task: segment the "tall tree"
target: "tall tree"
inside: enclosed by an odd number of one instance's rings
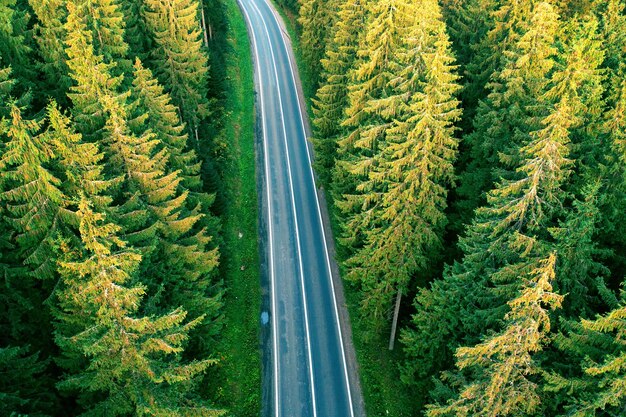
[[[546,85],[556,51],[553,45],[556,27],[545,26],[540,28],[534,27],[526,16],[531,16],[535,0],[524,0],[510,3],[503,3],[497,11],[495,26],[484,39],[488,44],[482,47],[485,54],[492,44],[497,49],[489,55],[490,60],[477,54],[480,65],[486,67],[479,72],[491,73],[487,87],[490,93],[485,100],[480,102],[474,122],[474,131],[463,139],[470,148],[471,160],[461,178],[461,182],[458,191],[462,200],[456,205],[464,223],[469,222],[471,214],[484,200],[485,192],[491,188],[494,182],[507,171],[516,166],[518,159],[514,154],[516,149],[527,140],[529,132],[537,129],[539,120],[536,116],[539,98]],[[551,22],[537,22],[543,26]]]
[[[521,148],[520,156],[525,160],[518,169],[519,179],[502,181],[489,195],[489,204],[483,213],[491,213],[490,229],[493,237],[503,232],[500,244],[505,251],[498,258],[494,269],[489,272],[485,294],[491,294],[492,304],[485,309],[497,333],[486,333],[481,342],[472,347],[462,347],[457,350],[457,366],[469,373],[457,397],[445,405],[431,406],[428,415],[471,415],[498,416],[529,414],[539,411],[541,402],[538,386],[532,377],[540,371],[534,356],[547,341],[550,328],[549,309],[560,308],[562,297],[551,291],[556,261],[553,224],[567,211],[562,204],[568,195],[564,189],[573,165],[569,158],[572,135],[585,120],[584,92],[595,82],[593,65],[585,72],[577,71],[588,59],[578,52],[585,39],[575,38],[565,54],[565,63],[551,77],[550,89],[541,96],[544,103],[553,103],[549,113],[542,121],[542,128],[531,133],[532,140]],[[534,11],[533,26],[541,28],[540,21],[552,21],[556,26],[557,20],[553,7],[547,3],[539,3]],[[502,299],[506,301],[510,310],[499,325]]]
[[[113,223],[107,223],[104,214],[93,212],[87,199],[81,198],[77,215],[80,220],[80,245],[66,243],[63,248],[65,255],[59,266],[63,284],[58,291],[60,310],[57,323],[57,342],[63,351],[63,358],[58,360],[65,366],[69,373],[59,385],[61,389],[78,390],[81,403],[91,415],[127,415],[221,415],[222,413],[203,404],[190,391],[196,378],[215,362],[211,360],[196,361],[184,364],[179,359],[188,338],[187,334],[201,319],[184,323],[186,313],[181,309],[156,317],[136,317],[144,291],[141,286],[133,285],[131,279],[141,259],[139,254],[127,248],[125,243],[117,235],[121,229]]]
[[[533,110],[533,117],[526,116],[530,126],[523,126],[527,134],[519,140],[527,146],[514,152],[526,160],[525,164],[518,162],[517,170],[511,170],[498,186],[488,194],[488,205],[478,209],[474,220],[459,241],[459,246],[463,253],[463,258],[446,269],[442,280],[434,281],[430,289],[419,290],[415,300],[416,313],[413,317],[414,328],[403,331],[402,339],[409,359],[403,369],[403,377],[406,382],[412,383],[436,374],[450,365],[452,354],[461,343],[476,344],[483,329],[490,329],[505,315],[508,300],[501,294],[494,294],[489,290],[491,277],[501,269],[499,281],[514,282],[517,273],[528,273],[538,266],[531,261],[522,262],[523,251],[537,245],[534,233],[548,226],[546,208],[556,204],[563,195],[552,187],[560,185],[544,171],[546,167],[558,171],[565,162],[564,158],[553,160],[565,151],[564,145],[557,145],[557,155],[543,155],[546,162],[535,166],[535,159],[542,152],[537,135],[531,143],[530,129],[538,130],[540,126],[535,120],[547,117],[546,90],[550,75],[544,74],[544,80],[528,79],[542,86],[543,90],[534,91],[544,96],[541,105],[538,98]],[[515,51],[527,65],[518,69],[553,66],[555,34],[558,27],[558,16],[549,5],[542,3],[533,17],[532,29],[521,38]],[[546,185],[541,198],[534,199],[539,183]],[[513,93],[519,88],[519,83],[510,82]],[[545,258],[547,253],[543,252],[532,259]],[[524,119],[517,121],[522,126]],[[516,74],[519,80],[523,74]],[[543,49],[540,55],[537,49]]]
[[[361,0],[348,0],[341,4],[335,24],[334,35],[326,50],[325,56],[321,61],[322,70],[321,75],[321,84],[313,101],[314,124],[315,167],[322,184],[329,187],[335,163],[338,137],[342,134],[343,130],[340,125],[345,110],[348,104],[348,90],[349,74],[357,59],[359,41],[365,26],[367,11],[365,3]]]
[[[357,174],[358,181],[354,193],[345,195],[339,203],[347,217],[344,236],[359,245],[346,263],[348,269],[347,278],[359,282],[362,289],[362,303],[365,310],[379,321],[386,313],[395,291],[397,313],[401,294],[407,290],[409,281],[415,273],[425,271],[431,256],[440,248],[442,228],[444,224],[447,190],[453,180],[453,163],[458,143],[454,136],[453,123],[459,119],[460,111],[454,95],[459,89],[452,65],[453,59],[439,8],[437,2],[424,2],[418,7],[411,4],[394,5],[400,8],[400,15],[415,16],[415,20],[403,22],[405,26],[398,30],[395,49],[389,51],[390,68],[385,68],[389,73],[376,76],[390,77],[379,98],[367,100],[366,110],[379,117],[377,125],[368,126],[355,145],[368,150],[343,163],[348,171]],[[390,346],[393,347],[394,331],[397,317],[394,317]],[[397,13],[392,6],[384,12]],[[367,148],[374,142],[374,149]]]
[[[181,119],[186,123],[197,146],[199,125],[209,114],[209,104],[207,96],[208,58],[202,43],[202,38],[198,10],[199,4],[197,0],[146,0],[144,14],[145,21],[154,38],[154,47],[151,53],[151,61],[157,77],[166,90],[171,96],[174,103],[178,107]]]
[[[67,12],[64,6],[65,2],[61,0],[30,0],[29,3],[35,13],[36,21],[34,26],[35,38],[38,47],[36,51],[42,60],[38,64],[39,70],[43,73],[45,80],[44,88],[46,93],[54,97],[57,102],[65,104],[67,100],[66,95],[71,84],[71,80],[68,74],[64,44],[66,33],[64,27]]]
[[[326,47],[329,44],[332,37],[332,30],[337,15],[336,11],[337,5],[335,0],[299,0],[300,5],[298,21],[301,27],[300,40],[303,53],[303,57],[310,71],[314,87],[317,87],[322,71],[322,66],[321,61],[324,56]]]

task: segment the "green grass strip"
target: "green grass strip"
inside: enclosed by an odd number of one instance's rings
[[[223,0],[228,22],[228,42],[230,47],[227,58],[227,73],[225,109],[225,128],[222,140],[228,144],[227,157],[223,170],[224,201],[228,204],[223,217],[222,275],[227,289],[224,312],[225,318],[219,349],[222,356],[214,384],[220,387],[214,395],[215,401],[229,409],[229,415],[241,417],[259,417],[261,406],[261,360],[259,346],[259,324],[261,296],[258,239],[258,214],[255,169],[254,124],[254,91],[251,52],[245,22],[235,0]]]

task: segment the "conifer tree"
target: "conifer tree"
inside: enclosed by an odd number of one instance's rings
[[[447,359],[460,343],[475,344],[483,330],[493,328],[506,312],[506,303],[515,298],[519,287],[518,276],[527,276],[537,267],[539,260],[547,257],[546,241],[551,240],[547,229],[553,226],[553,216],[559,213],[559,207],[566,195],[562,188],[572,164],[567,160],[570,129],[575,125],[579,109],[574,110],[571,103],[576,96],[575,91],[563,97],[552,111],[543,115],[543,127],[527,134],[524,145],[516,152],[522,160],[515,171],[509,172],[509,179],[503,179],[488,195],[488,205],[477,210],[475,219],[459,243],[464,255],[462,260],[446,270],[443,281],[434,282],[430,290],[422,290],[416,297],[415,331],[408,330],[403,335],[406,351],[411,357],[404,369],[404,380],[432,375],[447,364],[438,362],[437,354]],[[534,42],[540,41],[551,50],[559,18],[552,7],[546,3],[541,3],[534,11],[531,31],[520,39],[520,55],[525,57],[524,51],[530,49],[536,50]],[[554,85],[547,91],[547,79],[537,108],[538,116],[556,101],[560,85]],[[551,60],[549,55],[543,59]]]
[[[105,63],[117,63],[118,71],[129,71],[132,65],[131,61],[127,58],[128,50],[128,45],[125,41],[124,31],[125,25],[124,15],[120,5],[119,0],[72,0],[76,6],[75,11],[78,15],[87,29],[92,32],[92,38],[94,53],[102,56]]]
[[[499,328],[502,300],[506,300],[511,309],[505,316],[502,329],[494,334],[490,334],[474,347],[457,349],[457,365],[462,369],[472,365],[469,378],[463,385],[457,398],[444,405],[430,407],[429,415],[516,415],[535,411],[540,401],[536,385],[529,377],[537,372],[531,359],[547,338],[549,326],[547,309],[560,306],[562,297],[552,293],[552,277],[542,286],[531,278],[544,269],[541,265],[553,265],[548,269],[553,270],[555,260],[545,261],[555,248],[551,227],[564,210],[562,203],[567,195],[564,188],[571,171],[572,161],[568,159],[571,135],[584,120],[583,91],[594,82],[592,66],[589,72],[581,73],[575,70],[586,58],[578,53],[580,44],[586,40],[575,39],[571,48],[567,50],[565,65],[552,75],[550,89],[542,95],[542,101],[555,103],[550,112],[542,121],[543,128],[531,133],[532,141],[520,149],[520,154],[525,160],[517,170],[519,178],[515,180],[503,180],[488,196],[489,205],[478,210],[472,229],[483,228],[491,242],[487,252],[496,254],[495,262],[488,266],[470,265],[482,269],[481,275],[487,277],[482,295],[490,298],[490,303],[474,314],[486,328]],[[552,6],[541,2],[535,10],[533,26],[539,26],[537,19],[548,19],[557,22]],[[528,344],[520,346],[519,330],[529,335]],[[519,301],[536,293],[535,304]],[[489,350],[504,353],[501,358],[490,356]],[[475,301],[481,297],[480,292],[471,296]],[[516,307],[533,307],[529,309],[516,310]],[[523,317],[524,328],[518,328]],[[509,385],[515,394],[507,392]]]
[[[497,48],[490,56],[496,61],[490,64],[494,72],[487,86],[490,91],[486,99],[480,102],[474,122],[474,131],[464,138],[470,148],[471,162],[461,177],[461,182],[458,191],[463,200],[458,205],[462,220],[467,221],[472,212],[482,202],[485,192],[491,188],[494,182],[508,170],[516,166],[518,159],[514,154],[516,148],[527,140],[529,132],[537,129],[541,114],[540,106],[538,100],[546,86],[556,52],[554,42],[557,26],[550,22],[537,22],[541,27],[534,25],[524,16],[531,16],[534,1],[521,1],[510,3],[504,3],[496,13],[496,25],[485,39]],[[488,65],[484,57],[477,56],[482,65]]]
[[[334,174],[335,202],[342,215],[342,239],[357,259],[347,259],[348,278],[359,282],[363,290],[362,311],[374,319],[374,324],[380,329],[391,303],[391,294],[406,287],[406,272],[401,271],[396,277],[385,277],[384,257],[380,258],[379,266],[368,271],[367,275],[361,277],[362,267],[357,260],[367,253],[367,238],[362,233],[375,227],[376,217],[368,217],[368,213],[376,206],[376,201],[367,200],[380,189],[367,189],[371,170],[385,146],[390,129],[394,127],[394,119],[400,119],[396,112],[401,106],[402,96],[396,85],[391,85],[391,81],[402,68],[401,57],[405,52],[405,37],[412,26],[411,5],[402,0],[367,3],[370,19],[358,53],[363,59],[352,75],[355,83],[350,87],[349,102],[343,124],[346,128],[346,132],[339,142],[338,159]],[[358,251],[363,248],[364,252],[359,256]],[[369,248],[370,254],[377,247]]]
[[[163,87],[154,79],[151,71],[143,66],[139,59],[134,64],[133,96],[137,101],[137,112],[148,115],[144,125],[153,132],[156,137],[167,150],[168,155],[167,166],[159,167],[169,172],[174,171],[180,171],[185,188],[194,191],[200,191],[200,163],[193,149],[189,149],[187,135],[174,106],[171,102],[169,94],[165,93]]]
[[[303,53],[303,57],[309,68],[313,79],[313,85],[317,87],[322,71],[322,66],[321,61],[324,56],[326,48],[332,36],[332,29],[334,25],[336,14],[335,10],[337,6],[335,0],[299,0],[300,5],[298,21],[301,26],[300,41]]]
[[[179,358],[188,338],[187,334],[202,318],[185,323],[186,312],[179,309],[157,317],[136,317],[144,292],[143,288],[132,284],[132,278],[142,257],[127,247],[118,236],[120,228],[114,224],[106,222],[104,214],[93,212],[88,200],[82,197],[77,215],[80,220],[80,245],[74,246],[67,242],[64,248],[65,255],[59,265],[63,285],[58,291],[60,309],[57,324],[57,342],[63,351],[63,358],[59,360],[70,373],[59,386],[67,390],[78,389],[81,403],[91,415],[220,415],[220,411],[214,411],[200,403],[191,393],[193,380],[215,362],[209,359],[182,364]]]
[[[54,411],[54,399],[47,385],[48,377],[43,374],[47,364],[35,354],[29,354],[28,349],[21,347],[0,347],[0,399],[0,414],[7,416],[29,415],[36,416],[45,416]]]
[[[52,95],[58,103],[65,104],[67,99],[66,95],[71,84],[71,80],[68,74],[64,44],[66,36],[64,25],[67,13],[64,0],[29,0],[29,4],[33,8],[37,21],[34,28],[38,54],[42,62],[38,63],[39,70],[43,73],[45,80],[44,88],[46,93]]]
[[[11,109],[11,124],[7,131],[8,141],[0,158],[0,181],[1,187],[0,200],[4,201],[6,221],[14,231],[16,250],[13,255],[17,264],[23,263],[29,269],[28,274],[34,278],[43,279],[53,278],[55,273],[55,257],[53,253],[54,242],[63,224],[62,216],[66,198],[59,188],[61,182],[47,167],[54,155],[48,136],[39,132],[41,123],[33,120],[24,120],[19,108],[13,105]]]
[[[149,53],[153,46],[153,41],[149,30],[143,17],[144,11],[146,7],[143,0],[122,0],[121,5],[125,22],[125,40],[129,47],[129,56],[137,57],[146,62],[149,56]]]
[[[171,97],[174,103],[178,107],[181,119],[188,127],[193,138],[198,142],[198,129],[201,121],[209,115],[209,103],[207,98],[208,58],[202,45],[201,30],[198,15],[198,9],[199,5],[197,0],[145,0],[144,20],[154,39],[154,47],[151,54],[152,67],[157,77]]]
[[[315,167],[322,184],[329,186],[333,169],[335,164],[337,141],[342,132],[340,125],[344,111],[348,103],[348,88],[349,74],[352,69],[357,58],[357,51],[360,37],[365,25],[367,8],[362,0],[348,0],[341,4],[335,24],[334,35],[326,50],[325,58],[321,60],[322,71],[321,76],[321,84],[313,101],[314,124]]]
[[[17,7],[17,0],[0,0],[0,56],[3,57],[4,65],[10,65],[13,73],[13,77],[17,82],[15,95],[18,96],[25,93],[34,86],[36,75],[32,68],[31,62],[32,58],[32,49],[31,40],[28,31],[28,14]]]
[[[70,68],[79,85],[100,85],[98,89],[84,90],[71,96],[78,109],[84,102],[95,104],[104,117],[104,125],[99,133],[108,158],[108,172],[120,177],[121,183],[115,201],[120,205],[113,210],[115,221],[124,227],[124,238],[136,248],[140,249],[144,257],[140,270],[141,282],[147,286],[150,299],[147,305],[156,310],[181,306],[194,317],[207,316],[202,328],[204,337],[213,332],[212,319],[218,315],[220,293],[213,281],[213,273],[217,264],[218,252],[202,220],[208,208],[198,204],[188,207],[188,191],[182,187],[179,171],[169,168],[170,161],[180,163],[170,158],[169,147],[176,149],[176,158],[184,157],[181,140],[179,127],[167,108],[157,110],[158,105],[169,102],[148,72],[138,62],[134,91],[137,96],[134,104],[130,102],[129,93],[118,93],[121,78],[111,78],[108,67],[90,46],[90,32],[85,31],[70,9],[68,21]],[[141,113],[131,118],[133,107]]]
[[[346,202],[363,208],[348,219],[347,228],[352,233],[361,235],[364,243],[347,261],[349,268],[346,278],[361,282],[364,306],[378,317],[383,315],[394,291],[400,294],[407,290],[409,280],[416,272],[423,272],[441,244],[441,235],[444,224],[447,190],[454,178],[453,167],[458,142],[454,137],[453,123],[461,116],[454,95],[459,89],[452,66],[453,60],[442,17],[436,2],[424,2],[413,12],[416,17],[404,34],[405,51],[400,56],[396,92],[399,97],[410,97],[405,103],[398,99],[396,113],[386,131],[386,140],[379,145],[380,151],[374,154],[367,175],[357,186],[357,195],[346,196]],[[395,317],[390,341],[394,339]],[[399,294],[396,299],[396,312],[400,301]]]
[[[560,307],[562,297],[551,290],[555,274],[556,255],[552,253],[546,258],[541,260],[538,265],[524,280],[519,296],[508,303],[511,309],[504,318],[504,329],[474,347],[458,349],[456,353],[459,369],[470,369],[471,379],[464,387],[458,399],[444,406],[430,406],[426,414],[429,417],[443,416],[472,417],[533,415],[542,403],[536,385],[529,377],[538,374],[541,370],[531,354],[541,350],[545,339],[550,330],[549,310]]]

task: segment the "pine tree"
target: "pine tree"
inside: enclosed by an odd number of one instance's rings
[[[321,77],[321,85],[313,99],[314,129],[315,160],[314,164],[318,176],[324,186],[329,186],[335,163],[337,143],[337,139],[343,132],[340,126],[344,111],[348,103],[348,75],[357,58],[357,50],[359,43],[359,39],[364,28],[366,19],[366,10],[365,3],[360,0],[349,0],[342,3],[335,23],[334,36],[327,48],[325,56],[321,61],[322,70]]]
[[[312,82],[314,86],[318,85],[322,69],[321,61],[324,56],[326,47],[329,44],[332,37],[332,30],[336,17],[336,0],[299,0],[300,5],[298,21],[301,27],[300,42],[303,53],[303,57],[308,67],[312,76]]]
[[[81,245],[73,246],[67,242],[63,249],[66,254],[59,265],[63,286],[57,291],[60,309],[57,322],[57,342],[64,353],[61,362],[70,373],[58,387],[65,390],[78,389],[81,403],[91,415],[181,415],[222,415],[219,411],[210,409],[189,395],[194,379],[216,361],[210,360],[196,361],[184,364],[178,359],[188,338],[187,334],[201,319],[185,323],[186,313],[181,309],[156,317],[136,317],[144,292],[143,287],[131,285],[131,279],[141,260],[141,256],[134,251],[125,248],[126,244],[118,236],[120,227],[105,221],[105,216],[92,210],[88,201],[82,197],[77,215],[80,220]]]
[[[151,56],[152,67],[157,77],[168,93],[179,110],[180,118],[185,122],[194,138],[198,142],[198,129],[201,121],[209,115],[209,103],[207,98],[208,58],[202,44],[200,24],[198,18],[198,0],[145,0],[144,20],[154,39],[154,46]]]

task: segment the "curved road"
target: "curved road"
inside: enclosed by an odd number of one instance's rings
[[[264,223],[267,230],[266,257],[270,288],[271,356],[271,387],[269,397],[268,415],[279,417],[353,417],[362,415],[359,385],[350,379],[355,374],[355,363],[348,361],[345,347],[350,345],[342,331],[330,256],[311,164],[311,155],[306,138],[306,130],[289,43],[275,11],[266,0],[237,0],[247,21],[256,66],[255,75],[258,107],[263,140],[263,207]]]

